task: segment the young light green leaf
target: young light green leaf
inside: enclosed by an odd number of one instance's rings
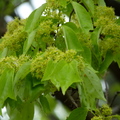
[[[58,62],[51,61],[49,62],[45,71],[42,81],[51,80],[51,81],[59,90],[60,86],[64,95],[69,86],[76,82],[81,82],[81,81],[77,67],[78,65],[77,61],[75,61],[75,60],[69,63],[65,62],[67,61],[62,60]]]
[[[68,120],[75,120],[73,119],[78,120],[86,120],[86,118],[88,110],[84,107],[81,107],[74,109],[71,113],[67,119]]]
[[[24,43],[23,50],[23,54],[26,54],[29,49],[31,46],[35,36],[36,32],[36,30],[32,31],[28,36],[28,38]]]
[[[87,11],[83,6],[76,2],[72,2],[73,7],[77,16],[78,21],[81,28],[84,32],[90,32],[88,31],[93,29],[93,27],[92,21],[90,15]]]
[[[5,101],[8,97],[12,99],[15,99],[14,90],[13,89],[13,85],[14,71],[13,69],[6,68],[0,77],[0,110],[2,106]]]
[[[25,31],[29,33],[36,29],[39,23],[41,16],[43,12],[46,7],[46,3],[44,4],[37,9],[32,12],[28,18],[26,23],[25,30]]]
[[[66,47],[68,49],[73,49],[78,51],[82,51],[82,47],[74,31],[72,31],[74,30],[69,27],[65,25],[64,25],[62,26],[65,39]]]

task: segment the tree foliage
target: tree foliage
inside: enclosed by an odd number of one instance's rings
[[[34,106],[36,103],[40,105],[44,112],[50,111],[49,102],[49,98],[46,96],[57,91],[61,90],[64,95],[69,88],[75,88],[78,90],[80,101],[80,105],[77,109],[73,110],[67,120],[73,120],[74,118],[77,120],[85,120],[87,115],[88,111],[92,112],[94,116],[91,120],[109,120],[113,117],[120,119],[116,114],[116,116],[112,115],[111,108],[107,106],[102,106],[101,108],[97,108],[97,101],[100,100],[106,101],[102,88],[100,80],[105,73],[112,61],[116,61],[120,67],[120,40],[119,36],[120,32],[120,25],[119,20],[115,15],[113,9],[106,7],[103,0],[47,0],[46,3],[41,6],[37,9],[33,11],[27,19],[21,20],[15,17],[15,20],[8,23],[7,30],[6,34],[0,39],[0,104],[0,108],[6,106],[8,114],[11,120],[21,119],[24,120],[32,120],[34,115]]]

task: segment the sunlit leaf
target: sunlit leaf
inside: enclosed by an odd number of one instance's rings
[[[87,11],[83,6],[76,2],[72,2],[73,7],[77,16],[79,24],[81,28],[84,32],[90,32],[88,31],[93,29],[93,27],[92,21],[90,15]]]
[[[74,30],[69,27],[65,25],[63,25],[62,28],[63,28],[63,32],[65,37],[66,48],[69,49],[73,49],[78,51],[82,51],[82,47],[79,41],[78,40],[78,39],[74,31],[72,31]]]
[[[32,12],[28,18],[26,23],[25,30],[26,31],[29,33],[36,29],[37,25],[38,26],[41,16],[43,12],[46,7],[46,3],[44,4],[37,9]]]
[[[59,90],[60,86],[64,95],[66,90],[67,90],[69,86],[76,82],[81,82],[81,81],[77,67],[78,64],[76,60],[75,62],[75,60],[69,63],[65,62],[67,61],[62,60],[58,62],[57,63],[52,61],[49,62],[45,71],[45,73],[43,77],[42,81],[51,80],[51,81]]]

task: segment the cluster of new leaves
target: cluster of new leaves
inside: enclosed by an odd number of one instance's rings
[[[88,111],[96,110],[96,99],[105,100],[100,81],[99,74],[103,74],[113,60],[118,62],[120,66],[119,45],[120,41],[119,37],[119,33],[120,27],[118,18],[115,16],[112,8],[107,8],[103,0],[72,0],[47,0],[45,4],[33,11],[27,19],[23,20],[16,19],[8,24],[8,30],[4,36],[0,40],[0,105],[0,109],[5,105],[11,120],[32,120],[34,115],[34,104],[36,103],[43,107],[45,113],[47,108],[49,108],[47,96],[49,94],[61,89],[64,95],[68,88],[73,86],[78,89],[80,99],[81,107],[74,110],[70,115],[67,120],[73,120],[76,116],[76,120],[85,120]],[[104,117],[103,112],[101,107],[100,112]],[[96,115],[93,120],[97,120],[95,117],[101,117]],[[65,18],[69,19],[69,22],[66,22]],[[105,119],[104,118],[100,118],[99,120]]]

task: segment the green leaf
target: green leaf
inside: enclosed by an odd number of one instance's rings
[[[114,59],[114,56],[111,51],[107,51],[106,55],[103,62],[101,63],[99,71],[102,72],[104,72],[107,68],[108,70],[109,65],[111,64]]]
[[[68,22],[63,25],[67,26],[72,29],[75,33],[79,32],[79,30],[76,25],[72,22]]]
[[[116,22],[119,26],[120,24],[120,18],[117,18]]]
[[[65,10],[64,8],[62,12],[68,16],[69,18],[73,9],[73,7],[71,3],[69,3],[71,2],[67,3]]]
[[[67,120],[75,120],[73,119],[78,120],[86,120],[86,118],[88,110],[84,107],[80,107],[75,109],[71,112],[71,113],[69,117],[68,116]]]
[[[44,93],[42,92],[46,90],[45,89],[44,85],[40,84],[38,85],[37,85],[30,90],[30,101],[34,101],[35,99],[39,98],[40,94]]]
[[[83,3],[88,10],[88,12],[89,10],[91,14],[94,15],[94,1],[92,0],[82,0]]]
[[[120,69],[120,54],[119,53],[115,55],[114,59],[115,63],[116,61]]]
[[[10,104],[7,104],[7,111],[10,118],[10,120],[33,120],[34,112],[34,103],[24,102],[21,101],[17,99],[17,101],[11,101],[13,100],[6,101]]]
[[[71,85],[76,82],[81,82],[80,75],[79,77],[78,67],[77,69],[78,64],[77,61],[73,60],[72,62],[68,63],[66,61],[62,60],[58,62],[51,61],[49,62],[45,71],[42,81],[51,80],[51,81],[59,90],[60,86],[64,95],[65,93],[65,92],[70,86]]]
[[[59,0],[60,5],[65,8],[67,4],[67,1],[65,0]]]
[[[14,90],[13,89],[13,85],[14,71],[13,69],[6,68],[0,77],[0,110],[1,108],[4,103],[4,102],[8,97],[12,99],[15,99]]]
[[[94,3],[95,5],[100,6],[106,6],[105,1],[103,0],[95,0]]]
[[[87,66],[86,67],[84,71],[83,70],[83,74],[82,81],[83,79],[82,85],[81,83],[78,87],[81,101],[82,105],[88,108],[88,109],[92,109],[92,110],[96,109],[96,99],[100,99],[106,101],[104,97],[103,91],[102,88],[100,81],[100,80],[93,69],[91,68],[93,67]]]
[[[105,6],[106,5],[104,0],[97,0],[97,4],[100,6]]]
[[[91,64],[91,52],[90,48],[86,47],[88,46],[83,45],[82,48],[83,46],[84,51],[81,52],[81,54],[86,62],[90,64]]]
[[[99,38],[101,30],[101,28],[96,28],[92,34],[91,35],[91,39],[93,47],[93,51],[97,54],[98,54],[98,50]]]
[[[40,97],[40,101],[44,111],[46,113],[50,112],[50,108],[49,103],[47,99],[47,98],[42,95]]]
[[[87,11],[83,6],[76,2],[72,2],[73,7],[77,16],[78,21],[81,28],[84,32],[88,32],[93,29],[93,26],[91,18],[89,12],[87,12]]]
[[[6,57],[8,50],[9,49],[5,48],[1,51],[0,52],[0,58]]]
[[[36,91],[37,90],[33,89],[32,84],[32,79],[33,81],[31,74],[28,74],[24,79],[20,80],[16,83],[14,88],[15,92],[15,95],[19,97],[23,102],[26,101],[30,101],[31,102],[34,98],[36,95]]]
[[[25,78],[26,76],[30,71],[30,66],[31,62],[29,61],[25,63],[18,69],[18,70],[15,76],[14,83],[14,85],[18,82]]]
[[[40,94],[44,93],[42,92],[45,91],[45,88],[43,84],[40,84],[40,82],[35,85],[33,85],[34,80],[34,76],[33,78],[32,76],[29,72],[30,70],[30,66],[27,66],[25,63],[26,67],[24,68],[23,69],[25,69],[21,74],[21,70],[16,74],[19,74],[20,72],[20,76],[18,75],[17,75],[16,79],[17,77],[16,81],[17,80],[15,85],[14,87],[15,95],[19,97],[22,101],[27,101],[32,102],[36,99],[39,98]],[[22,70],[22,66],[21,68]]]
[[[32,12],[28,18],[26,23],[25,30],[25,31],[29,33],[36,29],[39,23],[41,16],[43,12],[46,7],[46,3],[44,4],[37,9]]]
[[[31,46],[33,42],[36,32],[36,30],[33,31],[29,34],[27,39],[24,43],[23,50],[23,54],[26,54],[29,49]]]
[[[78,39],[74,31],[69,27],[65,25],[63,25],[62,28],[63,28],[63,32],[65,37],[66,48],[69,49],[73,49],[78,51],[82,51],[82,47],[81,44],[80,44]]]

